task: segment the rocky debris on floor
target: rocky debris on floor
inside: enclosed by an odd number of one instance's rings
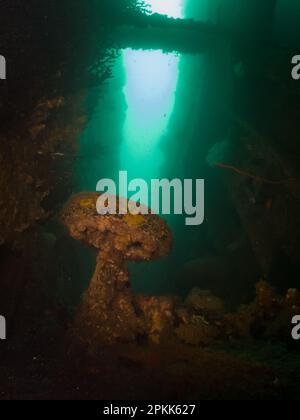
[[[163,338],[169,337],[173,333],[176,317],[175,309],[176,307],[176,300],[171,298],[165,297],[151,297],[137,296],[137,305],[142,316],[144,325],[144,329],[145,333],[149,339],[151,343],[159,344]]]
[[[167,341],[171,338],[188,345],[199,346],[207,346],[219,341],[229,341],[233,339],[249,339],[274,337],[284,340],[290,339],[290,325],[292,317],[300,310],[300,293],[294,289],[289,290],[285,297],[277,295],[270,285],[263,280],[256,285],[256,299],[250,304],[242,306],[234,313],[226,313],[224,302],[209,291],[196,288],[191,291],[185,300],[178,297],[148,297],[135,295],[130,289],[130,280],[126,262],[151,261],[169,254],[172,242],[172,235],[167,225],[157,216],[99,215],[95,207],[100,194],[83,193],[73,197],[67,204],[62,213],[62,220],[72,237],[96,249],[98,253],[95,272],[88,289],[84,295],[74,325],[73,335],[93,353],[104,345],[110,345],[122,342],[136,342],[140,340],[158,345]]]
[[[279,339],[288,342],[291,338],[291,323],[293,316],[297,314],[300,310],[299,303],[299,298],[300,294],[297,290],[293,289],[288,290],[286,296],[281,296],[275,293],[272,287],[265,281],[260,281],[256,287],[256,299],[251,304],[242,306],[236,314],[226,315],[226,333],[230,336],[238,338],[268,338]]]
[[[209,291],[202,290],[198,288],[194,288],[190,293],[185,301],[185,305],[193,311],[197,313],[197,312],[208,315],[213,316],[214,314],[219,315],[224,311],[224,304],[221,299],[215,296]]]
[[[96,268],[88,289],[84,295],[74,325],[74,333],[92,352],[96,352],[103,345],[109,345],[121,342],[134,342],[142,338],[157,345],[172,337],[186,344],[207,346],[217,341],[244,338],[248,339],[255,338],[277,337],[284,340],[289,339],[291,318],[300,310],[300,293],[296,290],[289,290],[286,297],[279,296],[266,281],[260,281],[256,287],[256,299],[251,304],[242,306],[236,313],[226,313],[224,302],[209,291],[193,288],[185,300],[175,297],[152,297],[136,296],[130,289],[130,280],[127,266],[128,262],[152,261],[167,256],[171,249],[172,241],[172,234],[166,223],[156,215],[128,215],[112,214],[102,215],[98,214],[96,205],[100,195],[95,193],[81,193],[71,198],[62,211],[61,219],[72,237],[96,249],[98,253],[96,263]]]
[[[219,336],[219,330],[215,327],[209,324],[204,318],[200,317],[194,317],[189,324],[181,324],[175,331],[176,336],[183,342],[187,344],[196,345],[201,345],[206,346],[213,343]]]

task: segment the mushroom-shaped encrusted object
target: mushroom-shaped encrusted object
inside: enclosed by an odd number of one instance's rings
[[[134,296],[130,290],[129,277],[127,263],[131,261],[138,262],[152,261],[168,255],[172,245],[172,234],[166,223],[159,216],[151,214],[142,215],[124,214],[110,214],[102,215],[98,214],[96,205],[100,194],[92,193],[81,193],[71,198],[64,208],[61,217],[63,223],[67,228],[72,237],[94,248],[98,251],[95,271],[88,289],[83,297],[81,305],[75,324],[76,333],[82,341],[96,350],[98,345],[107,344],[112,344],[118,341],[130,341],[135,339],[142,330],[142,322],[135,311]]]

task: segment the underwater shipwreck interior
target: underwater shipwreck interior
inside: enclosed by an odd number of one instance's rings
[[[300,55],[300,5],[298,0],[1,0],[0,25],[0,400],[175,400],[299,400],[300,393],[300,65],[298,78],[295,57]],[[188,226],[187,213],[170,204],[169,212],[102,214],[96,210],[102,191],[96,189],[100,180],[114,180],[117,210],[131,199],[119,175],[126,173],[129,181],[138,179],[148,186],[155,180],[195,180],[204,180],[203,221]],[[139,201],[138,208],[152,203]]]

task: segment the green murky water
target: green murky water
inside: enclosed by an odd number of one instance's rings
[[[168,54],[161,50],[139,50],[125,49],[119,52],[119,56],[115,63],[112,77],[105,85],[91,91],[89,100],[98,101],[93,117],[81,138],[76,175],[76,191],[95,191],[97,182],[104,177],[118,181],[119,170],[128,170],[129,179],[141,178],[148,182],[155,178],[205,179],[206,184],[205,197],[205,223],[198,227],[187,227],[184,223],[185,216],[166,216],[174,234],[174,247],[172,255],[163,262],[132,267],[133,285],[138,292],[165,293],[191,288],[184,276],[184,268],[187,263],[227,252],[227,248],[235,241],[236,217],[229,202],[228,194],[223,185],[220,172],[210,166],[207,159],[210,149],[217,143],[224,142],[230,136],[230,114],[235,63],[231,54],[230,44],[221,41],[219,47],[194,55],[172,53]],[[155,12],[179,18],[193,18],[198,20],[216,22],[238,28],[249,23],[252,12],[260,8],[247,0],[243,5],[234,0],[225,3],[218,0],[147,0]],[[218,282],[223,282],[221,289],[227,289],[224,276],[217,274]],[[281,13],[280,8],[277,14],[277,27],[280,35]],[[209,287],[205,283],[199,287]]]
[[[212,144],[226,136],[226,127],[219,116],[220,112],[215,102],[221,94],[226,102],[228,87],[226,71],[222,71],[226,62],[223,57],[216,53],[211,54],[185,55],[174,53],[165,53],[161,50],[138,50],[126,49],[121,51],[113,69],[113,76],[105,86],[91,93],[92,98],[98,95],[98,105],[93,118],[82,137],[77,172],[77,191],[94,190],[99,179],[108,178],[118,181],[119,170],[128,170],[129,179],[142,178],[148,182],[152,179],[196,178],[201,179],[207,177],[206,155]],[[158,293],[172,291],[176,282],[174,275],[182,270],[186,262],[209,252],[209,245],[205,245],[207,233],[205,224],[194,229],[185,227],[184,216],[166,216],[174,233],[175,241],[173,253],[167,260],[157,263],[132,267],[134,288],[141,292]],[[152,4],[153,12],[165,13],[172,17],[191,18],[215,21],[218,1],[205,0],[194,2],[190,0],[171,0],[162,2],[153,0],[148,2]],[[211,176],[207,195],[212,188],[214,195],[219,187]]]

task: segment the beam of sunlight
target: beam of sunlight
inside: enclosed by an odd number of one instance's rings
[[[161,149],[161,140],[168,127],[174,106],[179,70],[180,57],[175,54],[165,54],[162,50],[148,51],[136,51],[127,48],[123,53],[123,61],[127,80],[124,90],[125,99],[127,104],[127,111],[124,129],[124,136],[120,156],[121,170],[127,170],[130,178],[143,178],[147,180],[161,176],[160,170],[164,162],[164,155]],[[147,0],[154,12],[164,13],[174,17],[183,17],[183,8],[184,0]]]
[[[178,68],[179,58],[172,54],[165,54],[161,51],[138,51],[126,50],[124,53],[124,60],[127,76],[127,82],[124,91],[128,108],[124,129],[124,140],[121,152],[121,164],[123,169],[126,168],[133,177],[146,178],[159,175],[159,168],[163,161],[163,156],[160,147],[160,140],[168,126],[174,105],[175,101],[175,94],[178,77]]]

